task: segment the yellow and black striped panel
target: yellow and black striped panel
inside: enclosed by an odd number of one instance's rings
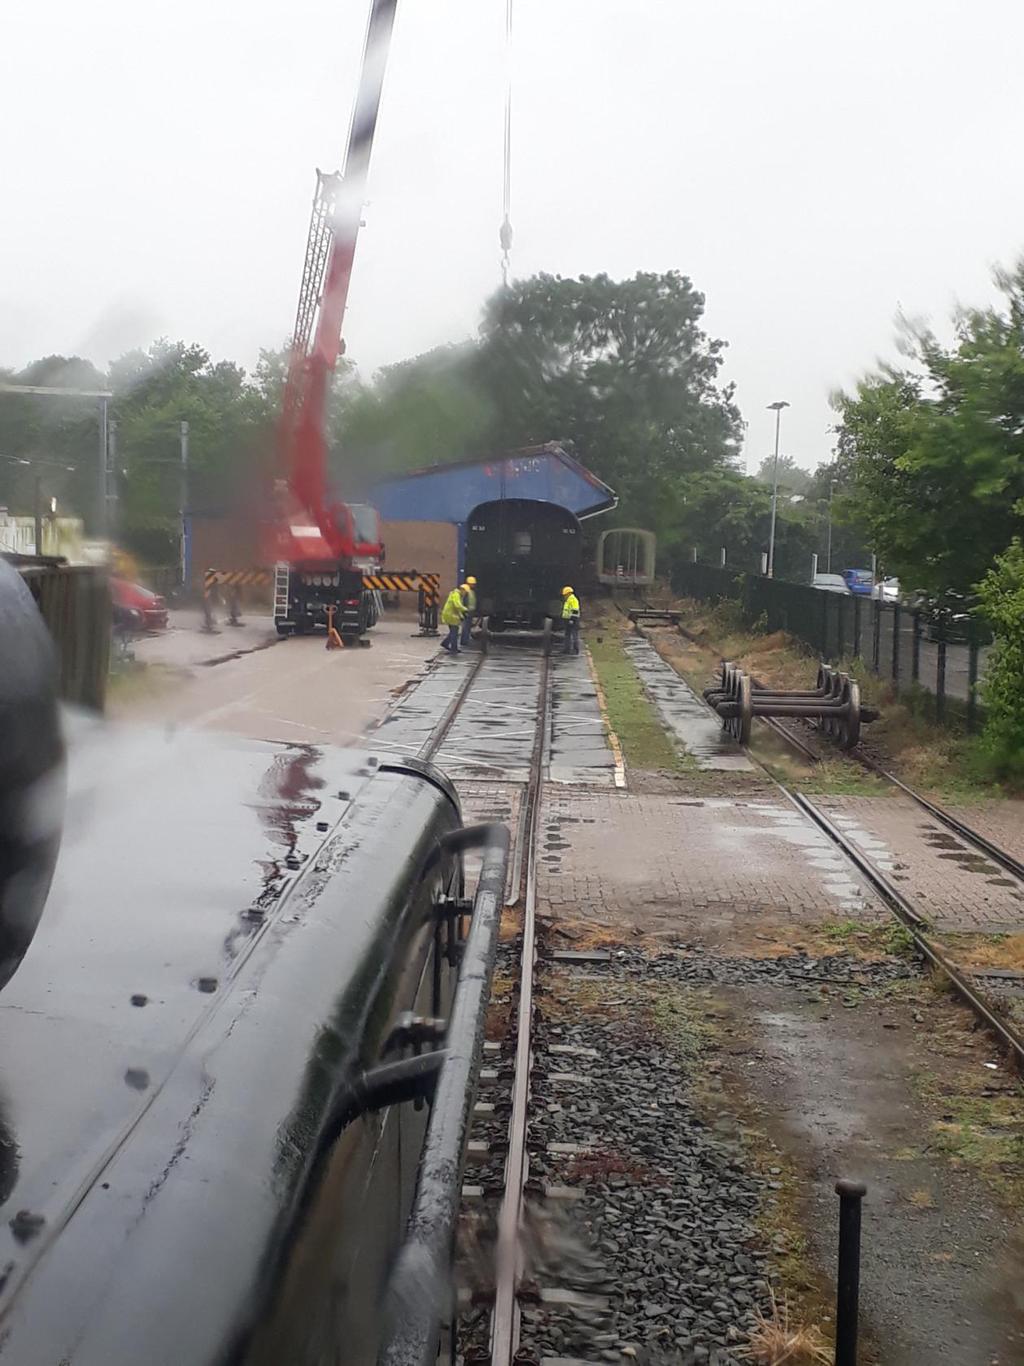
[[[439,595],[440,575],[410,571],[391,571],[362,576],[364,588],[388,592],[411,591],[417,592],[422,588],[429,599]]]
[[[273,580],[273,572],[266,569],[232,570],[220,570],[208,569],[204,575],[204,592],[218,585],[238,586],[261,585],[271,584]]]

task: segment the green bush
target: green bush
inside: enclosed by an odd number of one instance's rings
[[[988,663],[983,691],[986,713],[983,748],[996,778],[1024,785],[1024,543],[1016,536],[1006,551],[996,558],[995,565],[978,586],[982,609],[996,635],[996,644]]]

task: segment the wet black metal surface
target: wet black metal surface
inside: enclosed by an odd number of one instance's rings
[[[434,1109],[427,1135],[408,1236],[392,1282],[386,1317],[389,1336],[381,1355],[382,1366],[428,1366],[436,1360],[438,1340],[445,1317],[452,1311],[451,1263],[461,1196],[462,1171],[482,1053],[485,1022],[500,928],[509,851],[509,832],[502,826],[492,826],[487,833],[487,843],[446,1044],[446,1061],[437,1086]]]
[[[387,1095],[364,1080],[377,1066],[402,1060],[386,1043],[400,1012],[447,1013],[455,970],[445,965],[438,1001],[430,961],[435,938],[433,903],[442,892],[460,895],[457,855],[437,845],[459,822],[458,806],[443,779],[357,752],[273,745],[204,734],[126,733],[92,723],[77,726],[70,748],[68,822],[51,898],[28,954],[0,1001],[0,1362],[115,1366],[119,1363],[319,1362],[343,1334],[351,1362],[374,1359],[379,1288],[405,1224],[427,1112],[406,1104],[356,1116],[352,1098]],[[321,1141],[344,1118],[329,1150]]]

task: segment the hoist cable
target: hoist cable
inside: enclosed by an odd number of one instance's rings
[[[506,82],[504,120],[504,145],[503,218],[499,235],[501,250],[501,265],[503,282],[506,287],[508,282],[513,231],[510,218],[511,206],[511,129],[512,107],[512,18],[513,0],[506,0],[505,54],[506,64]]]

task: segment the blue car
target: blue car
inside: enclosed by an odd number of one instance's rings
[[[873,581],[872,571],[868,569],[848,569],[843,571],[842,576],[852,594],[869,597],[872,595]]]

